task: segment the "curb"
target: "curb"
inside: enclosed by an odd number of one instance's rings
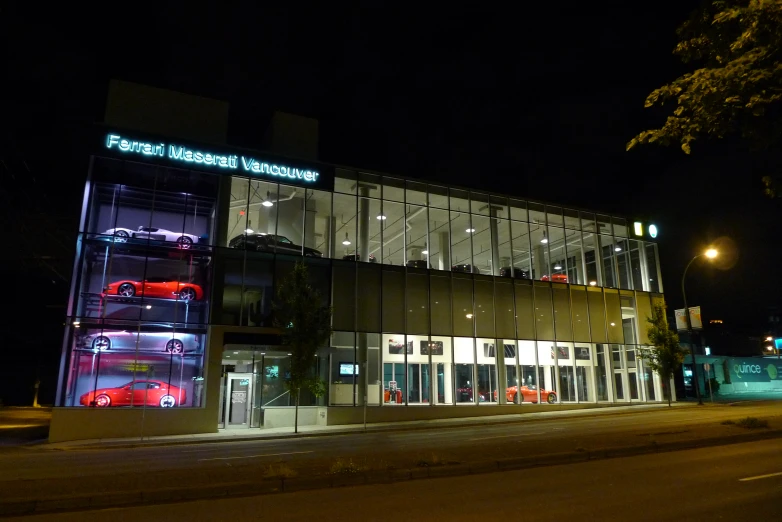
[[[116,449],[127,449],[161,447],[185,445],[217,444],[235,442],[259,442],[277,440],[326,437],[370,433],[434,430],[484,426],[488,424],[504,425],[531,422],[560,421],[558,420],[628,415],[638,415],[639,411],[628,410],[612,411],[612,407],[601,407],[581,410],[561,410],[565,411],[586,411],[591,413],[581,415],[563,416],[552,416],[527,418],[515,416],[524,414],[508,414],[507,420],[504,415],[480,417],[473,421],[450,424],[442,424],[430,423],[417,425],[401,424],[390,426],[376,426],[368,425],[367,429],[351,429],[304,433],[290,433],[261,436],[234,437],[230,438],[193,439],[169,441],[133,442],[123,443],[92,443],[61,448],[40,448],[49,451],[97,450]],[[661,406],[660,411],[670,411]],[[694,407],[688,404],[680,407]],[[598,411],[606,413],[593,413]]]
[[[0,502],[0,518],[69,511],[81,511],[98,508],[113,508],[220,498],[244,497],[371,484],[384,484],[422,479],[450,477],[534,468],[651,454],[782,438],[782,430],[767,430],[762,432],[740,434],[710,438],[660,443],[587,451],[560,453],[440,466],[383,471],[371,471],[346,475],[284,478],[216,484],[202,486],[161,488],[148,491],[117,492],[100,495],[53,497],[47,498]]]

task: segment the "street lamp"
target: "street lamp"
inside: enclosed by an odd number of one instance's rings
[[[702,399],[699,388],[699,381],[698,377],[696,357],[692,335],[692,328],[686,296],[685,287],[685,280],[688,270],[694,261],[699,258],[704,256],[710,259],[716,258],[718,254],[718,250],[711,248],[704,252],[693,257],[687,265],[682,276],[681,283],[681,287],[684,304],[684,311],[686,320],[688,336],[692,349],[693,377],[694,385],[698,401],[698,405],[703,405]]]

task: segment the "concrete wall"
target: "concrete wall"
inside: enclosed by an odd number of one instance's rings
[[[117,80],[110,80],[104,122],[109,125],[167,136],[219,144],[226,143],[227,137],[229,106],[228,102]]]
[[[264,409],[264,428],[294,427],[295,409],[291,407],[268,407]],[[328,408],[315,406],[313,407],[299,407],[299,426],[307,426],[318,425],[323,426],[327,425],[328,412]]]
[[[585,404],[539,405],[532,404],[520,405],[508,405],[500,407],[495,405],[481,406],[431,406],[367,407],[367,423],[388,422],[396,422],[437,419],[462,418],[509,415],[515,415],[534,412],[598,408],[615,406],[616,404],[603,404],[583,403]],[[363,407],[329,407],[327,417],[329,425],[336,425],[357,424],[363,422]]]
[[[53,408],[49,436],[49,442],[111,438],[128,438],[145,436],[176,435],[198,433],[217,433],[217,412],[211,412],[206,408],[178,409],[140,408],[97,409],[93,408]]]

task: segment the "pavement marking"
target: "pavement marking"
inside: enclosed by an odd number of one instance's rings
[[[740,481],[750,481],[768,478],[779,476],[782,476],[782,472],[776,472],[778,473],[774,473],[744,478],[738,480]]]
[[[226,460],[252,458],[287,455],[312,453],[315,451],[300,451],[298,452],[290,452],[270,454],[247,455],[232,457],[222,457],[210,458],[198,459],[198,461],[224,460]]]
[[[502,438],[519,437],[523,436],[536,435],[545,434],[545,432],[535,432],[531,433],[515,434],[509,435],[505,435],[485,437],[467,439],[470,441],[485,440]]]

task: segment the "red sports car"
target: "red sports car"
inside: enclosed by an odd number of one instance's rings
[[[143,406],[146,398],[146,406],[156,406],[167,408],[178,406],[186,402],[186,393],[184,389],[170,385],[163,381],[151,380],[136,380],[115,388],[108,388],[100,389],[83,394],[80,398],[80,404],[84,406],[106,407],[117,406],[130,406],[132,401],[133,406]]]
[[[535,385],[523,385],[520,387],[521,395],[518,402],[520,403],[525,401],[534,403],[538,403],[537,388]],[[557,396],[555,392],[542,389],[540,391],[541,400],[548,402],[549,404],[553,404],[557,402]],[[506,390],[506,398],[509,403],[516,403],[517,390],[517,386],[509,386]],[[497,399],[497,392],[495,389],[494,394],[495,402]]]
[[[175,281],[171,281],[164,278],[149,278],[143,281],[125,280],[115,282],[108,285],[104,291],[108,294],[129,297],[137,296],[159,298],[178,299],[184,301],[199,300],[203,298],[203,291],[200,286],[192,283]]]
[[[549,281],[555,282],[566,283],[568,282],[568,278],[566,274],[554,274],[550,276],[548,275],[543,275],[541,278],[542,281]]]

